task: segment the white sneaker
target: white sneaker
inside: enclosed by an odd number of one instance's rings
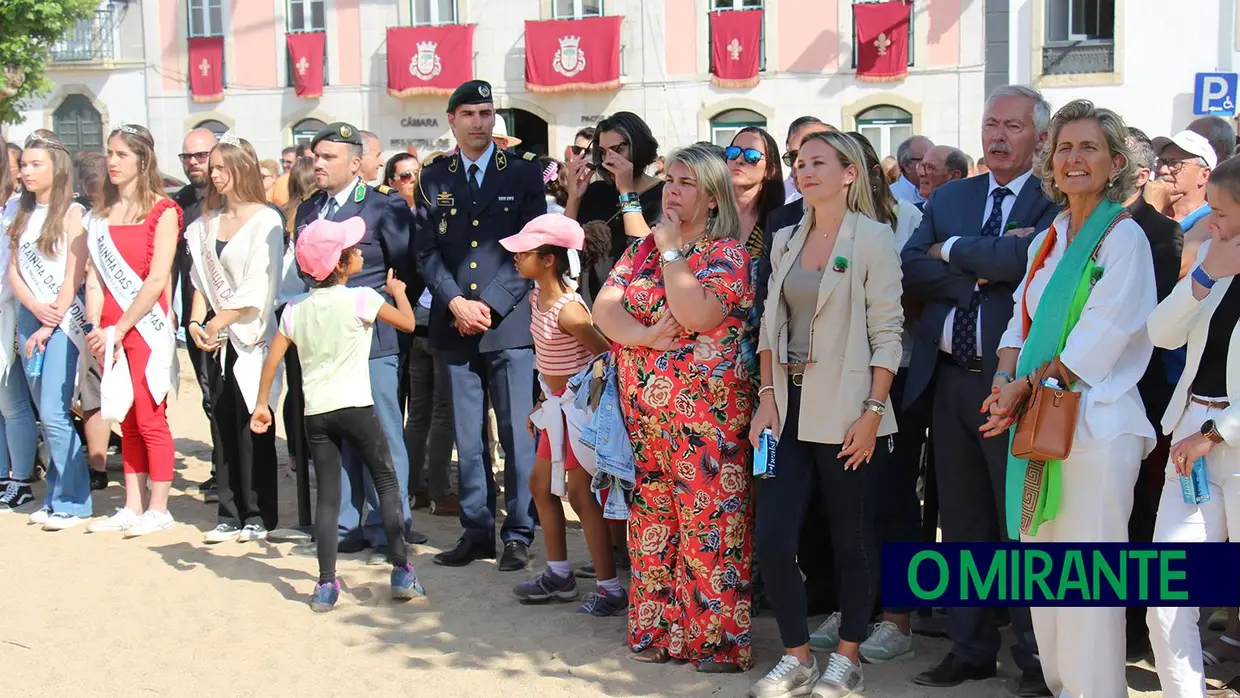
[[[87,531],[91,533],[120,532],[124,532],[128,530],[138,522],[141,516],[126,508],[118,508],[113,515],[104,519],[97,520],[88,525]]]
[[[752,686],[748,695],[752,698],[791,698],[797,696],[809,696],[820,676],[816,660],[811,654],[811,665],[806,667],[794,656],[784,655],[778,663],[761,679]]]
[[[209,543],[219,543],[235,540],[240,536],[241,529],[232,524],[226,523],[222,523],[204,535],[204,542]]]
[[[812,693],[813,698],[844,698],[859,693],[864,690],[864,682],[860,665],[853,662],[842,654],[832,653],[823,671],[820,679],[814,687]]]
[[[140,537],[147,534],[167,530],[175,526],[175,521],[170,513],[165,511],[147,510],[125,533],[124,538]]]
[[[839,633],[842,622],[842,612],[836,611],[829,615],[816,630],[811,633],[809,643],[813,649],[821,651],[834,650],[840,642]]]
[[[894,622],[888,621],[883,621],[876,624],[872,633],[860,646],[859,652],[866,661],[873,663],[880,663],[892,660],[905,655],[912,656],[912,633],[902,633]]]
[[[45,507],[39,509],[31,514],[28,519],[30,524],[42,526],[47,522],[51,515],[51,510]]]
[[[237,538],[239,542],[248,542],[264,540],[267,538],[268,532],[266,528],[259,524],[248,524],[242,528]]]
[[[84,519],[73,515],[61,513],[54,513],[49,516],[47,520],[43,525],[43,530],[48,531],[58,531],[71,529],[83,523]]]

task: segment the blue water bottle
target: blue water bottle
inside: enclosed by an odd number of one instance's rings
[[[1190,476],[1180,476],[1183,501],[1188,504],[1196,506],[1211,500],[1208,483],[1206,458],[1200,457],[1195,460]]]
[[[37,350],[32,356],[28,358],[25,366],[27,375],[32,380],[38,380],[41,376],[44,360],[44,350]]]

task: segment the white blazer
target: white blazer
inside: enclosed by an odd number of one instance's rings
[[[1187,344],[1187,355],[1185,367],[1162,420],[1163,434],[1173,434],[1188,407],[1192,384],[1196,376],[1207,339],[1212,315],[1235,277],[1220,278],[1206,297],[1199,301],[1193,296],[1191,273],[1179,281],[1171,294],[1159,304],[1150,316],[1147,324],[1149,335],[1156,346],[1166,349],[1174,349]],[[1231,406],[1215,419],[1216,430],[1230,446],[1240,444],[1240,323],[1232,331],[1229,344],[1227,372],[1228,400]],[[1207,241],[1200,247],[1194,267],[1203,261],[1211,243]]]

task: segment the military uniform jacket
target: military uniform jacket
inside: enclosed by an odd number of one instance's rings
[[[363,269],[346,283],[350,287],[370,287],[378,291],[388,303],[395,303],[383,288],[386,283],[387,269],[392,268],[401,279],[408,280],[414,275],[413,261],[410,249],[410,237],[413,226],[413,216],[405,200],[386,187],[373,188],[357,180],[345,204],[334,213],[331,220],[342,221],[359,215],[366,223],[368,230],[357,246],[363,254]],[[374,329],[370,359],[392,356],[399,354],[398,331],[387,323],[377,322]],[[320,217],[329,197],[326,192],[318,191],[300,205],[296,211],[295,231],[298,236],[306,226]],[[303,274],[312,288],[315,282]]]
[[[511,348],[532,346],[530,310],[527,297],[533,283],[518,276],[512,255],[501,246],[499,240],[517,233],[532,219],[547,212],[541,171],[531,154],[520,155],[496,148],[485,170],[477,201],[473,201],[462,160],[458,152],[438,160],[422,171],[417,199],[414,247],[420,273],[434,296],[428,326],[432,348],[464,353],[493,352]],[[454,327],[449,302],[458,296],[486,303],[492,309],[491,328],[481,335],[463,336]]]

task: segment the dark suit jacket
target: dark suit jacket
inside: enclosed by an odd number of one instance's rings
[[[531,313],[527,296],[533,284],[517,274],[512,255],[499,244],[501,239],[518,233],[529,221],[546,212],[546,198],[538,163],[512,152],[496,149],[485,171],[477,202],[473,201],[459,152],[438,160],[422,170],[417,198],[414,243],[419,270],[434,296],[428,326],[430,342],[433,348],[469,355],[532,346]],[[448,305],[456,296],[483,302],[492,309],[491,328],[480,335],[464,336],[454,328]]]
[[[410,250],[410,235],[413,225],[413,217],[405,200],[387,188],[376,189],[364,184],[360,200],[356,186],[344,205],[331,218],[337,222],[360,216],[367,224],[367,232],[357,246],[363,254],[363,269],[349,279],[347,286],[375,288],[390,304],[393,300],[383,289],[386,283],[387,269],[393,269],[399,277],[407,282],[413,275],[413,262]],[[398,332],[390,325],[381,322],[375,324],[370,359],[399,354]],[[299,205],[296,214],[295,229],[298,233],[319,217],[328,197],[327,192],[319,191]]]
[[[947,315],[956,308],[968,309],[977,279],[987,279],[981,314],[983,372],[989,375],[997,369],[997,346],[1013,312],[1013,291],[1026,273],[1028,249],[1034,235],[1023,237],[1008,235],[982,237],[983,214],[987,203],[990,175],[984,174],[967,179],[948,182],[935,190],[924,207],[922,222],[901,252],[905,295],[924,302],[924,309],[914,332],[914,343],[905,396],[905,405],[912,405],[930,384],[937,365],[940,341]],[[1059,209],[1042,194],[1040,179],[1030,176],[1017,197],[1005,226],[1033,227],[1038,231],[1048,229]],[[928,257],[930,247],[953,237],[959,238],[949,250],[950,263]]]
[[[191,185],[187,185],[174,194],[171,198],[183,211],[181,235],[179,239],[174,264],[174,272],[181,291],[182,308],[178,309],[180,326],[188,327],[193,298],[193,288],[191,280],[191,271],[193,262],[183,235],[188,226],[201,216],[202,203],[195,188]]]
[[[771,272],[771,246],[776,233],[781,229],[785,227],[799,224],[804,214],[804,204],[801,198],[773,210],[768,216],[763,227],[763,254],[758,264],[755,292],[755,308],[764,308],[768,290],[768,283]]]
[[[1129,213],[1145,232],[1152,251],[1158,300],[1162,301],[1171,293],[1179,279],[1184,238],[1184,232],[1179,223],[1154,209],[1139,195],[1137,199],[1128,209]],[[1157,348],[1147,370],[1137,387],[1152,423],[1158,426],[1169,402],[1174,385],[1169,383],[1163,355],[1165,350]]]

